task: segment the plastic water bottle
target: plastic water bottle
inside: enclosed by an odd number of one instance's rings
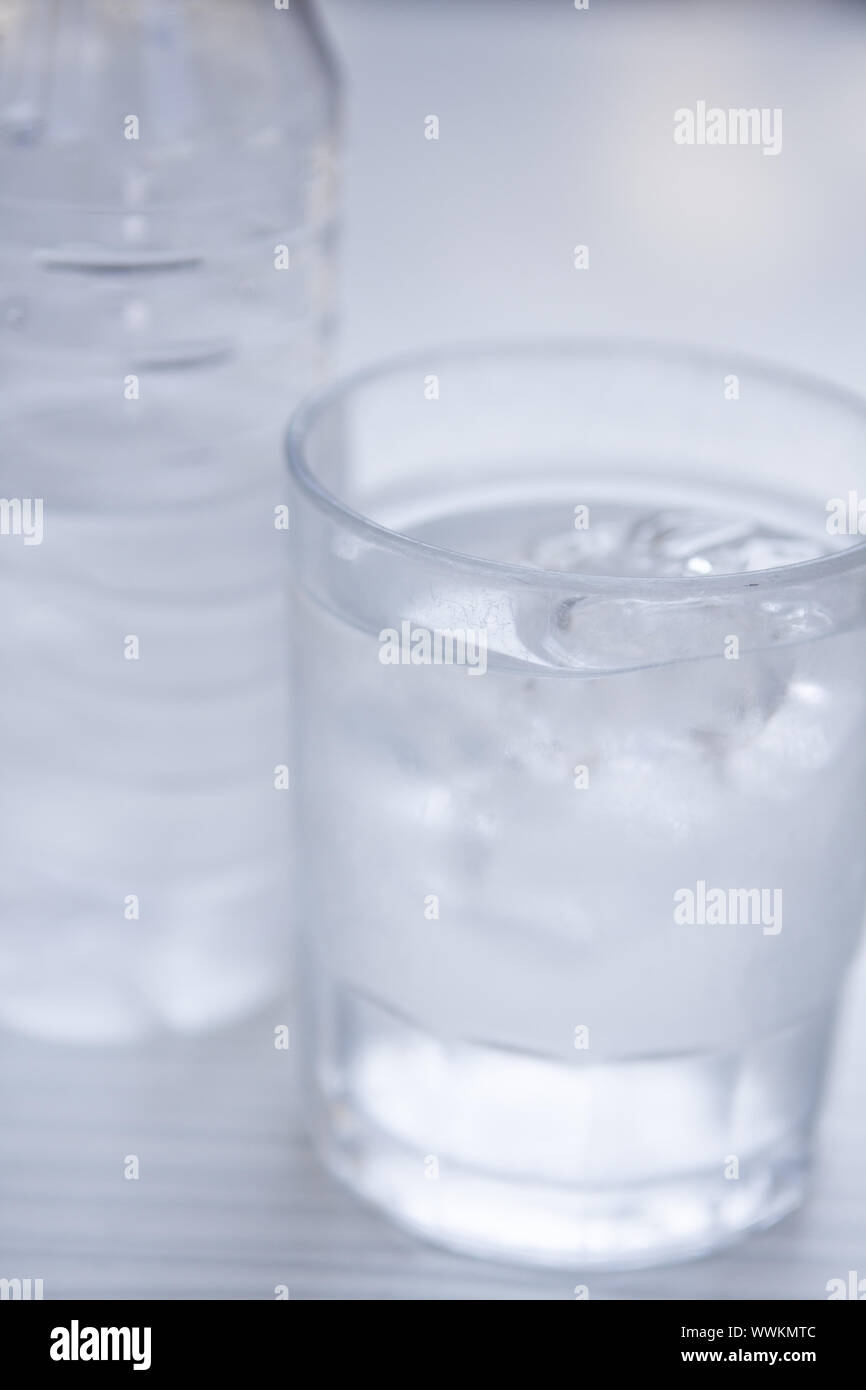
[[[129,1039],[157,1029],[192,1031],[239,1018],[282,990],[288,945],[289,800],[283,568],[292,536],[283,480],[281,427],[294,401],[321,373],[330,330],[334,219],[336,82],[314,15],[305,0],[85,0],[70,6],[42,0],[0,0],[0,647],[6,657],[0,711],[0,1024],[63,1039]]]

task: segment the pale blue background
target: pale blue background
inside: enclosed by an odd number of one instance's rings
[[[327,0],[326,10],[350,79],[343,281],[345,365],[428,342],[520,331],[605,331],[694,339],[735,351],[765,352],[861,388],[866,380],[866,278],[864,274],[866,9],[855,4],[601,4],[577,13],[569,0],[457,3],[428,0]],[[288,1284],[293,1299],[571,1299],[575,1283],[589,1283],[591,1298],[823,1298],[827,1280],[866,1270],[865,1142],[866,973],[852,987],[821,1136],[815,1195],[805,1209],[773,1230],[707,1262],[626,1276],[517,1270],[464,1260],[419,1245],[343,1194],[312,1162],[299,1126],[291,1055],[274,1051],[271,1016],[233,1035],[186,1045],[164,1044],[137,1055],[57,1049],[7,1038],[0,1045],[0,1272],[44,1279],[46,1296],[272,1298],[275,1285]],[[721,105],[783,107],[783,151],[775,160],[754,149],[679,149],[672,141],[673,110],[702,98]],[[141,1181],[122,1180],[123,1155],[140,1155]],[[572,269],[572,246],[590,245],[590,271]],[[423,139],[424,116],[440,117],[440,142]]]

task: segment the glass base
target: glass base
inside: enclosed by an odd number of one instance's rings
[[[483,1044],[439,1040],[376,1002],[318,976],[318,1058],[312,1103],[317,1142],[325,1162],[338,1177],[401,1224],[433,1241],[481,1257],[577,1268],[631,1268],[699,1256],[774,1222],[797,1206],[803,1196],[808,1169],[809,1136],[826,1050],[830,1010],[738,1051],[591,1062],[585,1053],[570,1062]]]

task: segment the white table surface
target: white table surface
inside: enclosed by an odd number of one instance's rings
[[[588,1284],[590,1299],[823,1299],[828,1280],[866,1271],[866,1192],[863,1179],[866,1136],[866,958],[852,980],[823,1120],[812,1196],[798,1213],[716,1257],[677,1266],[619,1275],[524,1269],[463,1258],[418,1242],[355,1200],[319,1168],[306,1141],[297,1103],[294,1054],[273,1048],[273,1024],[291,1020],[292,1009],[279,1011],[221,1037],[128,1050],[69,1049],[2,1036],[0,1048],[0,1275],[43,1279],[45,1298],[272,1299],[277,1285],[287,1285],[291,1299],[341,1300],[573,1299],[575,1284]],[[139,1160],[139,1180],[124,1178],[125,1158],[134,1154]]]

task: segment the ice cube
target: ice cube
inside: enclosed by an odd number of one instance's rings
[[[620,567],[620,558],[627,529],[627,511],[616,518],[592,519],[587,528],[546,534],[532,543],[527,556],[529,564],[550,571],[614,574]]]
[[[673,742],[664,750],[656,740],[650,753],[628,751],[601,761],[585,794],[587,809],[607,831],[607,835],[633,846],[687,841],[718,824],[722,803],[722,790],[715,766],[694,749],[690,755]]]
[[[804,673],[791,680],[783,698],[760,732],[745,746],[735,751],[728,760],[728,773],[740,790],[782,800],[789,798],[796,785],[805,776],[812,776],[832,766],[856,740],[862,739],[863,693],[852,683],[837,679],[833,684],[821,683]]]
[[[828,552],[832,547],[827,537],[790,533],[750,517],[719,514],[706,511],[674,508],[656,512],[640,518],[633,526],[626,542],[627,573],[665,576],[726,574],[751,572],[804,561]]]

